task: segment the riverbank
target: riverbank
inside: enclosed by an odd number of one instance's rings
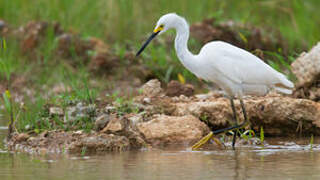
[[[45,130],[39,133],[32,130],[29,132],[19,133],[15,133],[8,143],[8,149],[15,151],[22,151],[30,153],[61,153],[65,152],[74,153],[100,153],[112,151],[122,151],[146,148],[153,148],[164,147],[173,145],[179,147],[189,147],[203,137],[212,129],[214,130],[231,126],[232,124],[232,111],[229,105],[229,101],[218,92],[206,94],[200,94],[187,96],[183,95],[184,91],[177,91],[176,96],[172,97],[166,95],[168,91],[161,88],[161,83],[157,80],[151,80],[144,85],[140,90],[141,94],[135,97],[133,101],[130,105],[126,105],[128,109],[135,109],[137,111],[123,114],[119,114],[119,107],[115,103],[113,107],[109,105],[102,106],[92,105],[79,105],[67,107],[63,109],[59,107],[47,107],[49,112],[47,119],[54,126],[58,121],[66,126],[73,126],[78,117],[85,117],[94,114],[94,129],[89,131],[79,130]],[[247,110],[250,123],[246,127],[247,130],[252,130],[256,133],[249,136],[244,130],[240,131],[242,137],[237,146],[252,144],[253,145],[261,144],[264,142],[260,142],[261,130],[263,128],[263,136],[268,137],[305,137],[318,136],[320,131],[320,103],[314,102],[310,100],[287,97],[278,94],[272,93],[265,97],[248,97],[244,100]],[[204,148],[208,149],[227,149],[231,148],[228,136],[220,135],[216,138],[220,138],[223,145],[213,144]],[[239,103],[236,104],[239,121],[243,120]],[[187,88],[186,86],[178,83],[181,89]],[[93,108],[88,111],[89,107]]]

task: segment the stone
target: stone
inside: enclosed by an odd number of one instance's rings
[[[99,131],[100,130],[104,128],[108,123],[110,120],[109,116],[108,114],[104,114],[96,118],[95,123],[95,130]]]
[[[291,64],[291,69],[292,71],[295,75],[297,77],[298,81],[296,85],[298,87],[303,86],[307,86],[311,84],[317,80],[320,74],[320,41],[318,44],[311,49],[308,53],[304,52]]]
[[[118,118],[114,117],[111,119],[110,120],[108,124],[101,132],[106,133],[116,133],[121,131],[124,130],[125,126],[122,120]]]
[[[127,150],[130,148],[130,144],[128,139],[126,137],[122,136],[118,136],[111,134],[101,134],[99,135],[89,136],[81,139],[71,144],[68,149],[70,153],[84,153],[82,152],[89,153],[101,153],[111,151],[122,151]]]
[[[64,118],[64,123],[70,122],[74,122],[76,120],[77,116],[77,108],[75,107],[68,107],[67,106],[66,111]]]
[[[168,83],[166,91],[166,95],[171,97],[176,96],[184,95],[188,97],[193,95],[194,93],[194,87],[190,84],[181,84],[180,82],[173,80]]]
[[[157,79],[153,79],[149,81],[142,86],[141,90],[143,95],[147,97],[155,97],[160,95],[163,91],[161,87],[161,84],[159,80]]]
[[[49,113],[51,116],[55,116],[56,115],[60,116],[64,115],[63,109],[58,107],[50,107],[49,109]]]
[[[52,89],[49,91],[54,94],[58,94],[62,93],[69,92],[71,91],[71,87],[70,86],[66,86],[66,85],[62,83],[57,83],[59,84],[54,85]]]
[[[67,106],[66,111],[64,118],[64,121],[65,123],[70,122],[72,122],[79,118],[90,117],[94,116],[96,112],[96,105],[92,104],[88,105],[86,105],[80,102],[75,106],[68,107]]]
[[[135,114],[129,117],[128,116],[128,120],[130,121],[130,124],[135,125],[138,123],[142,122],[143,120],[143,113],[138,113],[140,114]]]
[[[176,116],[159,115],[153,119],[147,122],[138,123],[137,126],[138,131],[142,134],[146,141],[154,145],[175,144],[188,144],[193,143],[200,139],[207,134],[209,130],[208,126],[197,118],[191,115],[181,116],[182,117]]]
[[[263,127],[266,135],[277,136],[293,136],[298,135],[301,133],[320,135],[320,104],[306,99],[296,99],[288,97],[274,96],[276,97],[269,96],[265,97],[252,97],[244,100],[245,105],[247,112],[248,118],[254,130],[259,131],[261,126]],[[232,116],[232,111],[228,99],[224,98],[212,98],[205,101],[179,102],[175,104],[175,110],[172,114],[176,116],[192,115],[201,119],[215,129],[220,129],[233,125]],[[235,99],[235,104],[239,121],[243,121],[243,117],[239,101]],[[297,132],[298,129],[301,132]]]
[[[15,137],[17,142],[22,142],[28,140],[30,137],[31,136],[25,133],[21,133],[19,134]]]

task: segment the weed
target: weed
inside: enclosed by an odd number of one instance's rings
[[[263,146],[264,138],[264,131],[262,126],[261,125],[260,132],[260,141]]]
[[[313,150],[314,138],[313,134],[312,133],[310,140],[310,144],[309,142],[310,146],[310,150],[312,151]]]
[[[85,156],[85,155],[87,151],[87,147],[83,146],[85,147],[82,147],[81,152],[81,156]]]
[[[246,131],[242,133],[239,131],[238,131],[240,135],[240,137],[246,140],[247,141],[255,136],[255,134],[253,130],[246,130]]]

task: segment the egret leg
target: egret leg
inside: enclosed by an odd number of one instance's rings
[[[240,99],[240,102],[242,110],[244,116],[244,120],[241,124],[237,124],[234,126],[217,130],[211,132],[194,145],[192,146],[192,150],[197,150],[199,148],[212,138],[214,137],[212,136],[222,133],[227,132],[231,130],[236,130],[240,128],[241,128],[246,125],[248,121],[246,112],[244,104],[242,99]],[[236,117],[235,115],[234,117]]]
[[[233,113],[233,118],[235,122],[235,126],[239,125],[238,124],[236,112],[234,103],[233,98],[230,98],[230,102]],[[238,132],[237,129],[232,132],[234,132],[233,137],[232,144],[232,148],[235,149],[235,145],[236,141],[237,133]]]
[[[244,118],[244,122],[241,124],[245,125],[248,121],[246,112],[244,103],[242,99],[240,99],[240,102],[243,114]]]

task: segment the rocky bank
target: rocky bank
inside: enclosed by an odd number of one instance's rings
[[[189,97],[182,94],[177,96],[171,97],[166,95],[167,91],[161,88],[161,83],[157,80],[151,80],[144,85],[141,89],[142,93],[134,99],[133,106],[138,107],[140,113],[132,113],[120,115],[114,114],[110,109],[116,108],[109,105],[94,110],[100,112],[95,121],[95,130],[88,133],[81,131],[45,131],[40,134],[32,133],[15,134],[8,144],[9,149],[40,153],[47,152],[69,152],[73,153],[90,152],[99,153],[109,151],[118,151],[156,147],[161,147],[172,144],[188,147],[207,134],[212,129],[217,129],[227,127],[232,125],[232,113],[228,99],[218,92],[214,93],[193,95]],[[265,97],[246,97],[244,101],[247,111],[250,123],[246,128],[255,130],[257,133],[262,126],[265,132],[265,136],[299,136],[320,135],[320,103],[305,99],[296,99],[291,97],[287,97],[272,93]],[[243,120],[239,102],[235,102],[239,121]],[[55,110],[55,113],[66,113]],[[186,85],[179,84],[181,87]]]

